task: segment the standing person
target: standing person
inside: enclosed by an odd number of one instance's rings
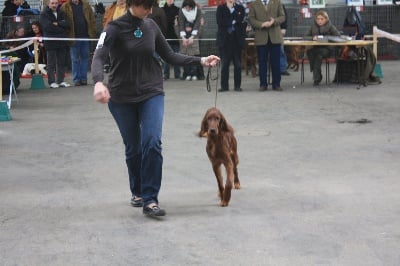
[[[290,74],[287,70],[287,59],[286,54],[284,49],[284,45],[282,43],[281,47],[280,58],[280,69],[281,75],[290,75]],[[287,27],[287,18],[288,18],[285,6],[286,5],[282,4],[285,16],[285,20],[280,26],[282,37],[284,37],[286,33]]]
[[[245,43],[246,32],[245,31],[245,25],[243,21],[245,17],[245,10],[243,6],[235,3],[235,0],[228,0],[223,4],[218,6],[216,13],[216,18],[218,27],[217,38],[217,44],[220,53],[222,66],[221,69],[221,85],[220,92],[229,91],[229,70],[230,62],[233,61],[234,69],[234,91],[242,91],[241,86],[241,56],[243,47]]]
[[[23,0],[20,0],[21,3],[20,8],[25,9],[30,9],[31,8],[27,1]]]
[[[153,216],[163,216],[167,213],[159,207],[158,194],[161,186],[163,157],[161,142],[164,107],[163,73],[158,60],[155,56],[156,53],[169,64],[178,65],[192,65],[215,66],[220,59],[213,55],[206,57],[187,56],[173,52],[155,22],[147,17],[151,12],[153,0],[127,0],[128,12],[117,20],[110,22],[100,37],[95,52],[92,64],[92,72],[94,83],[94,97],[97,102],[108,103],[109,109],[115,120],[125,145],[125,154],[132,197],[131,205],[135,207],[143,207],[143,214]],[[109,54],[113,67],[110,74],[107,88],[104,83],[103,64]]]
[[[159,0],[155,0],[153,4],[152,10],[151,14],[148,15],[149,18],[153,19],[161,30],[161,31],[165,37],[167,30],[167,18],[163,8],[162,9],[159,5]]]
[[[21,0],[6,0],[4,3],[4,8],[2,11],[2,16],[4,17],[9,16],[13,16],[17,15],[17,11],[19,7],[21,4]]]
[[[154,0],[151,13],[146,17],[153,19],[156,23],[157,25],[160,29],[163,35],[165,36],[167,28],[167,19],[164,10],[160,7],[159,6],[159,0]],[[162,60],[158,54],[157,53],[155,54],[159,60],[160,64],[162,65],[164,64]]]
[[[118,0],[114,2],[111,5],[106,8],[103,18],[102,22],[103,26],[103,30],[106,27],[109,22],[114,20],[118,18],[126,13],[126,0]]]
[[[333,52],[335,48],[330,46],[315,46],[307,50],[307,56],[310,62],[310,69],[313,74],[313,85],[318,86],[322,80],[321,66],[323,58],[328,58]],[[318,36],[322,35],[325,36],[329,35],[334,36],[339,36],[340,34],[334,25],[330,21],[327,12],[323,10],[319,10],[316,15],[313,23],[306,34],[308,36],[312,36],[313,40],[317,40]]]
[[[178,23],[179,35],[181,38],[181,45],[180,49],[183,54],[190,55],[200,56],[200,50],[198,36],[199,36],[202,20],[203,20],[201,10],[197,6],[194,0],[183,0],[182,7],[179,12],[178,19]],[[198,79],[198,70],[196,66],[184,66],[184,72],[182,78],[188,81],[194,81]]]
[[[174,0],[166,0],[166,2],[163,8],[167,18],[167,27],[166,36],[165,34],[166,39],[170,39],[168,42],[174,52],[179,52],[179,44],[178,37],[175,32],[174,25],[175,25],[175,21],[178,17],[179,13],[179,8],[174,4]],[[170,65],[166,63],[164,63],[164,80],[165,80],[169,79],[170,75]],[[180,67],[178,66],[174,66],[174,76],[175,80],[180,78]]]
[[[93,10],[92,9],[86,0],[69,0],[62,5],[61,9],[65,14],[67,19],[70,24],[70,28],[68,31],[69,38],[82,38],[84,39],[96,37],[96,24]],[[72,68],[73,81],[75,86],[87,85],[87,76],[89,60],[89,40],[75,40],[70,47],[70,53]]]
[[[66,87],[70,87],[71,85],[64,81],[65,71],[65,64],[68,45],[66,41],[60,40],[46,40],[44,43],[46,48],[47,62],[48,82],[51,88]],[[39,21],[43,28],[43,33],[44,37],[63,38],[67,38],[67,31],[69,28],[69,24],[65,17],[65,14],[60,10],[58,0],[49,0],[47,5],[40,15],[40,19]],[[55,72],[57,76],[53,76]]]
[[[21,4],[20,0],[6,0],[4,3],[4,7],[2,11],[2,15],[1,32],[1,37],[5,37],[7,33],[9,33],[10,30],[12,30],[9,25],[12,20],[12,18],[7,18],[10,17],[17,15],[17,11],[19,7]]]
[[[118,0],[114,2],[113,1],[112,5],[108,6],[105,11],[103,18],[103,29],[106,27],[109,22],[118,18],[126,13],[126,0]],[[105,73],[109,73],[109,71],[111,67],[109,58],[105,61],[104,70]]]
[[[259,72],[260,86],[259,91],[264,91],[268,90],[267,72],[268,60],[272,70],[272,89],[278,91],[282,91],[280,83],[281,82],[280,63],[280,51],[283,40],[280,30],[280,24],[284,22],[285,17],[282,5],[280,0],[269,1],[267,0],[264,3],[260,0],[255,0],[251,6],[249,14],[249,21],[255,32],[255,38],[254,42],[257,47],[259,66]]]

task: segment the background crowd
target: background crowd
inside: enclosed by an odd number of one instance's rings
[[[243,53],[247,49],[245,37],[254,37],[258,69],[257,73],[260,83],[259,91],[267,91],[270,84],[273,90],[282,91],[280,84],[283,75],[288,75],[286,54],[283,45],[283,39],[287,26],[287,16],[285,8],[281,1],[267,1],[255,0],[251,5],[242,3],[238,0],[229,0],[217,7],[216,18],[217,25],[216,42],[217,50],[221,58],[221,64],[220,93],[228,90],[241,91],[241,72],[245,63]],[[49,0],[40,15],[40,19],[32,22],[29,28],[22,27],[17,23],[5,36],[10,39],[35,36],[77,38],[77,41],[66,42],[48,41],[40,43],[38,51],[34,50],[32,45],[27,49],[18,50],[15,54],[21,59],[15,72],[16,85],[19,74],[27,63],[32,63],[35,52],[39,53],[39,63],[47,65],[49,87],[54,88],[71,86],[64,81],[65,71],[61,65],[68,65],[71,69],[73,86],[87,85],[87,72],[93,49],[89,42],[78,39],[97,38],[100,33],[96,28],[95,13],[92,8],[86,0]],[[167,0],[161,8],[155,0],[150,17],[156,22],[173,50],[188,55],[201,56],[201,38],[203,37],[206,20],[202,8],[193,0],[184,0],[180,7],[176,6],[173,0]],[[205,78],[203,68],[198,66],[171,66],[160,59],[164,72],[164,80],[169,80],[171,69],[174,78],[189,81],[201,80]],[[320,49],[311,49],[306,53],[310,60],[310,69],[313,73],[314,85],[319,85],[322,78],[320,61],[334,52],[321,46]],[[31,9],[27,1],[21,0],[6,0],[2,12],[3,18],[20,14],[33,14],[40,11]],[[103,16],[102,25],[104,29],[110,21],[117,19],[126,12],[126,0],[117,0],[111,5],[107,7]],[[3,49],[14,47],[24,42],[1,43]],[[230,62],[233,62],[233,87],[229,87]],[[310,27],[309,34],[317,28],[317,14],[314,22]],[[112,66],[108,60],[104,67],[104,72],[109,72]],[[337,31],[319,32],[320,35],[326,34],[339,35]],[[331,27],[336,28],[330,21],[326,12],[326,23]],[[4,21],[0,30],[6,30]],[[326,26],[322,25],[318,28],[325,30]]]

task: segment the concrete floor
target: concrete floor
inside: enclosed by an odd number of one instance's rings
[[[167,210],[167,216],[159,220],[143,216],[140,208],[134,208],[129,205],[130,194],[121,138],[106,105],[95,103],[92,98],[92,86],[56,89],[30,90],[30,80],[24,80],[19,91],[19,102],[14,102],[11,110],[12,120],[0,124],[0,265],[291,265],[400,265],[400,89],[399,61],[380,61],[384,73],[383,84],[358,88],[355,84],[313,87],[310,73],[306,71],[306,83],[300,86],[300,73],[292,72],[282,80],[283,92],[258,92],[258,79],[243,75],[243,92],[218,93],[217,104],[236,131],[240,161],[238,170],[243,189],[233,192],[229,208],[218,207],[217,186],[205,150],[206,141],[195,136],[205,111],[215,103],[215,85],[211,94],[205,90],[205,81],[165,81],[166,104],[163,142],[164,168],[162,189],[160,195],[161,206]],[[371,123],[356,123],[367,120]]]

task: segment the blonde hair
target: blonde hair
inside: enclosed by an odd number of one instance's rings
[[[319,10],[316,14],[315,18],[319,17],[317,16],[321,16],[324,17],[328,22],[329,20],[329,16],[327,12],[323,10]]]

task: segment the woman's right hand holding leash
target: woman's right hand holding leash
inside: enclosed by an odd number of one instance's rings
[[[202,57],[201,60],[201,65],[205,66],[212,67],[216,66],[220,61],[220,58],[219,57],[214,55],[211,55],[207,57]]]
[[[97,82],[94,87],[94,90],[93,95],[96,101],[102,103],[108,103],[110,96],[108,88],[101,82]]]

